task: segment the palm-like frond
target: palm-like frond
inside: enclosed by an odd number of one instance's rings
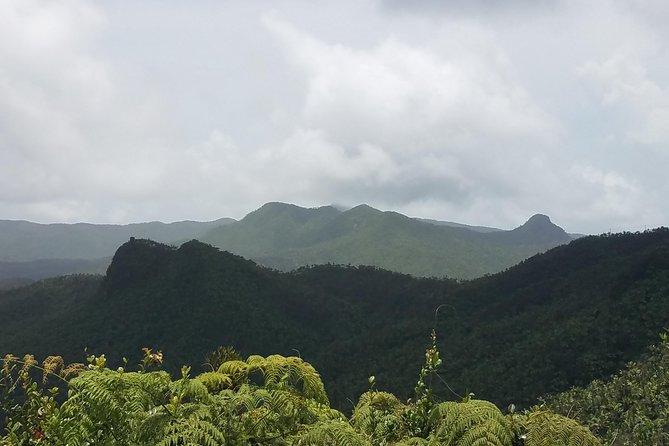
[[[545,410],[538,410],[528,413],[521,422],[526,432],[527,439],[526,446],[601,446],[600,441],[585,427],[581,425],[574,420]]]

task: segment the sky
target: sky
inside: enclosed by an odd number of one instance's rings
[[[312,207],[330,204],[353,206],[361,203],[414,216],[511,229],[540,212],[570,232],[594,233],[642,230],[669,224],[669,2],[662,0],[468,0],[370,0],[306,1],[223,0],[173,1],[1,0],[0,5],[0,218],[50,222],[124,223],[146,221],[211,220],[223,217],[240,218],[270,200]]]

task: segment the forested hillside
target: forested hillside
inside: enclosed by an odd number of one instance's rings
[[[583,238],[536,256],[505,272],[468,282],[417,278],[369,267],[318,266],[284,274],[259,267],[252,262],[193,240],[177,249],[146,240],[131,240],[119,248],[105,277],[81,276],[52,279],[0,294],[0,353],[63,354],[68,362],[82,359],[85,346],[89,352],[106,353],[112,365],[126,355],[132,364],[139,362],[142,346],[164,351],[166,368],[176,371],[184,364],[201,365],[205,354],[220,345],[232,345],[243,353],[299,355],[320,369],[334,406],[350,411],[350,402],[367,387],[367,376],[376,375],[378,387],[406,398],[420,366],[427,333],[435,326],[444,363],[443,377],[453,391],[440,384],[434,390],[443,397],[472,393],[505,407],[510,402],[526,406],[542,394],[563,390],[615,372],[628,361],[637,358],[669,321],[669,229],[659,229],[651,232]]]
[[[473,278],[503,270],[537,253],[572,240],[570,236],[544,216],[536,215],[523,225],[511,231],[489,231],[481,232],[480,228],[429,223],[394,212],[383,212],[362,204],[344,212],[329,206],[311,209],[280,203],[268,203],[238,222],[214,228],[200,239],[205,242],[277,269],[288,271],[301,266],[328,263],[358,265],[373,265],[390,270],[425,277]]]
[[[627,364],[624,370],[609,379],[603,380],[595,380],[586,386],[574,388],[566,392],[548,397],[542,406],[578,420],[588,426],[606,444],[615,446],[624,445],[664,445],[669,443],[669,374],[667,369],[669,360],[669,343],[667,332],[663,332],[659,343],[652,346],[640,360]]]

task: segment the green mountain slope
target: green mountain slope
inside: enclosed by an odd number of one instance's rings
[[[608,445],[665,445],[669,437],[669,374],[666,367],[669,362],[669,341],[663,332],[661,342],[651,347],[648,352],[638,362],[631,362],[621,371],[608,380],[595,380],[586,386],[573,388],[566,392],[548,397],[544,402],[547,407],[556,412],[579,420]]]
[[[324,379],[333,402],[340,408],[366,388],[368,375],[376,375],[378,386],[406,398],[421,363],[428,334],[434,325],[438,332],[445,370],[441,377],[453,389],[439,388],[443,398],[470,392],[504,406],[511,402],[527,406],[544,393],[555,392],[616,372],[628,361],[637,357],[667,323],[669,303],[669,229],[644,233],[584,238],[533,257],[503,273],[463,283],[449,280],[422,279],[369,267],[317,266],[284,274],[259,267],[252,262],[193,240],[176,249],[146,240],[132,240],[119,248],[105,278],[90,276],[50,279],[16,290],[0,293],[0,353],[64,354],[68,361],[80,359],[85,346],[95,353],[106,352],[117,363],[123,355],[138,362],[141,346],[164,350],[168,367],[177,371],[182,364],[201,365],[204,354],[220,345],[233,345],[244,353],[300,355],[325,373]]]
[[[361,205],[347,211],[340,211],[332,207],[309,209],[278,203],[269,203],[237,222],[211,230],[200,239],[205,242],[280,270],[290,270],[301,266],[328,263],[377,266],[382,268],[423,277],[443,277],[472,278],[503,270],[534,254],[573,240],[570,236],[544,216],[535,216],[524,225],[512,231],[497,231],[486,233],[465,228],[431,224],[393,212],[382,212],[365,205]]]

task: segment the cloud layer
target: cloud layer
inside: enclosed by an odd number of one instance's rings
[[[568,230],[587,232],[635,230],[667,223],[669,209],[662,199],[669,191],[664,179],[669,147],[669,75],[666,31],[658,17],[669,13],[662,1],[598,0],[577,11],[571,2],[506,2],[504,7],[489,8],[486,1],[472,2],[466,9],[449,2],[336,2],[320,8],[299,2],[204,2],[186,7],[180,3],[10,0],[0,6],[0,218],[58,221],[119,222],[240,217],[267,201],[285,201],[310,206],[332,203],[353,205],[361,202],[414,215],[513,228],[535,212],[548,213]]]

